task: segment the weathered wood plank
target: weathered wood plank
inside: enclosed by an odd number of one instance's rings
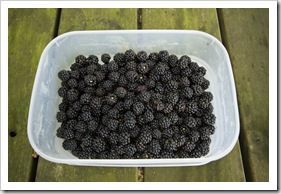
[[[240,151],[239,141],[230,154],[220,160],[212,162],[203,166],[195,167],[160,168],[145,168],[144,173],[144,181],[215,181],[245,181],[244,173]],[[212,35],[221,40],[219,27],[216,9],[142,9],[142,25],[143,29],[190,29],[203,31]]]
[[[223,39],[230,56],[232,62],[237,91],[240,114],[241,130],[240,140],[242,153],[247,181],[269,181],[269,95],[269,52],[268,48],[269,30],[269,9],[220,9],[219,12],[222,29]]]
[[[32,174],[32,150],[27,137],[27,120],[32,89],[39,59],[43,50],[47,44],[53,37],[54,29],[55,27],[56,9],[8,9],[8,43],[9,45],[8,56],[8,115],[9,119],[8,124],[9,133],[11,133],[8,140],[9,147],[8,164],[8,181],[14,182],[15,181],[30,181]]]
[[[62,9],[59,30],[59,34],[61,34],[69,31],[80,30],[93,30],[126,29],[137,29],[137,9]],[[38,163],[38,167],[37,172],[36,181],[105,181],[137,181],[137,168],[120,168],[98,167],[88,167],[74,166],[64,165],[52,163],[40,158]],[[73,18],[70,22],[69,18]]]

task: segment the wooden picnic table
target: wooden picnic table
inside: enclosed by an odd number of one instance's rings
[[[226,182],[233,181],[237,182],[248,181],[269,181],[269,52],[268,48],[269,32],[269,9],[263,9],[9,9],[8,40],[9,44],[8,57],[9,64],[8,73],[8,105],[9,109],[8,114],[9,146],[8,181],[12,182],[35,181],[41,182],[56,181],[128,181],[132,182],[137,181],[170,181],[184,182],[189,181],[219,181]],[[237,93],[240,118],[240,135],[235,147],[229,154],[221,159],[202,166],[188,167],[129,168],[105,167],[92,167],[74,166],[52,163],[38,156],[37,158],[32,157],[33,150],[27,138],[27,120],[33,84],[39,60],[42,52],[46,45],[54,38],[63,33],[76,30],[124,30],[127,29],[175,29],[198,30],[206,32],[214,36],[223,43],[229,53],[232,65]]]

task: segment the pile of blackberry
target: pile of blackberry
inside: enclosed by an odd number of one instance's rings
[[[207,90],[210,83],[205,77],[206,69],[201,67],[188,56],[184,55],[179,58],[165,50],[148,54],[144,50],[137,53],[132,50],[128,50],[123,53],[117,53],[113,57],[106,53],[101,56],[101,63],[96,55],[91,55],[87,57],[80,55],[75,58],[75,62],[70,66],[70,70],[62,70],[57,74],[62,83],[57,93],[62,99],[56,117],[61,124],[57,131],[57,137],[64,139],[62,147],[81,159],[125,159],[170,158],[199,158],[209,153],[211,140],[210,136],[216,131],[214,126],[216,118],[214,114],[212,105],[213,95]]]

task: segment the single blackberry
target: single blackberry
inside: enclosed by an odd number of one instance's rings
[[[139,115],[137,118],[137,123],[142,126],[146,124],[146,121],[143,115]]]
[[[86,135],[82,138],[81,143],[82,145],[87,147],[92,145],[93,137],[90,135],[88,134]]]
[[[184,98],[191,99],[192,98],[194,94],[193,89],[192,89],[189,87],[185,87],[180,91],[180,95]]]
[[[126,74],[126,76],[127,80],[131,82],[132,83],[134,83],[136,81],[138,76],[137,72],[133,71],[128,71]]]
[[[85,84],[89,86],[93,86],[96,85],[97,81],[96,82],[96,77],[93,75],[86,75],[84,78]]]
[[[125,98],[123,105],[125,110],[129,110],[133,104],[134,102],[135,101],[131,98],[127,98],[126,100]]]
[[[111,91],[113,89],[114,85],[114,83],[110,80],[106,80],[102,82],[102,87],[107,91]]]
[[[67,92],[68,90],[66,86],[62,86],[64,87],[60,87],[58,91],[58,95],[63,98],[67,96]]]
[[[69,140],[69,139],[73,139],[75,136],[75,134],[73,130],[69,129],[65,129],[63,132],[63,138]]]
[[[71,89],[67,91],[67,99],[71,102],[72,102],[77,100],[79,96],[79,94],[78,90],[74,89]]]
[[[190,114],[194,114],[198,111],[198,107],[197,102],[193,101],[190,101],[186,103],[186,112],[188,112]]]
[[[153,89],[155,86],[155,81],[154,81],[150,79],[148,79],[148,81],[147,79],[145,84],[148,88],[149,89]]]
[[[213,96],[211,92],[205,91],[207,92],[203,92],[201,96],[201,99],[203,99],[207,101],[207,102],[211,102],[213,100]]]
[[[158,129],[153,129],[152,132],[152,137],[155,139],[160,139],[162,135],[162,132]]]
[[[122,87],[117,87],[119,88],[116,88],[115,92],[116,96],[120,98],[124,98],[126,96],[127,92],[127,90],[126,89]]]
[[[122,87],[127,87],[128,83],[129,83],[128,80],[127,80],[125,75],[120,75],[118,82],[118,85]]]
[[[77,63],[73,63],[70,67],[71,71],[79,70],[80,66],[81,65]]]
[[[138,126],[136,126],[133,128],[128,130],[129,133],[131,138],[135,138],[139,135],[140,129]]]
[[[197,145],[193,142],[189,140],[186,140],[185,144],[182,146],[182,149],[188,152],[192,152],[193,150],[196,146]]]
[[[75,131],[75,137],[74,137],[78,142],[81,141],[85,134],[86,133],[82,133],[78,131]]]
[[[85,112],[81,113],[82,120],[87,122],[93,119],[92,114],[91,116],[91,112]]]
[[[61,70],[58,74],[59,79],[64,82],[68,81],[70,77],[70,72],[66,70]]]
[[[170,103],[166,103],[164,108],[163,111],[166,115],[167,114],[173,111],[173,105]]]
[[[84,90],[87,86],[84,80],[82,80],[78,82],[77,90],[78,89],[80,91],[84,91]]]
[[[142,90],[138,96],[141,101],[147,103],[148,103],[151,97],[151,93],[150,92],[146,90]]]
[[[160,61],[167,63],[168,63],[169,59],[169,54],[167,50],[163,50],[159,52],[159,57]]]
[[[149,79],[155,82],[159,81],[161,79],[160,74],[157,74],[159,73],[155,70],[152,70],[149,75]]]
[[[160,75],[160,76],[164,74],[167,69],[168,71],[168,68],[165,63],[161,62],[157,63],[157,64],[153,70],[154,72],[155,70],[156,74]]]
[[[81,65],[84,65],[86,63],[87,59],[85,56],[81,55],[80,55],[75,58],[75,62]]]
[[[214,108],[212,104],[210,102],[208,106],[208,107],[204,109],[205,113],[212,113]]]
[[[151,132],[147,130],[143,130],[142,132],[141,130],[139,137],[138,136],[138,141],[142,143],[143,144],[147,144],[152,140],[152,136]]]
[[[65,128],[61,127],[59,127],[56,132],[56,136],[60,138],[64,138],[64,134]]]
[[[90,112],[91,111],[91,107],[88,105],[83,105],[81,109],[82,114],[84,112]]]
[[[118,72],[112,72],[108,75],[108,79],[109,79],[114,82],[118,82],[119,81],[120,73]]]
[[[210,82],[206,79],[204,77],[202,84],[199,86],[201,86],[203,90],[205,90],[209,88]]]
[[[118,71],[119,69],[119,68],[118,64],[114,61],[111,61],[107,64],[107,68],[109,72]]]
[[[105,150],[105,151],[100,152],[97,157],[99,159],[108,159],[109,155],[109,152]]]
[[[99,125],[97,130],[96,133],[100,138],[107,138],[109,136],[110,132],[108,128],[109,127],[102,126],[104,125]]]
[[[174,110],[178,111],[176,112],[181,112],[185,111],[186,107],[186,105],[185,101],[181,100],[180,99],[176,105],[175,104]]]
[[[80,101],[76,101],[72,104],[72,108],[76,111],[80,111],[82,108],[82,103],[81,105]]]
[[[154,62],[158,62],[159,58],[159,54],[156,52],[152,52],[153,53],[150,53],[148,58],[150,58],[148,59]]]
[[[92,98],[89,104],[89,105],[93,110],[97,110],[101,109],[102,105],[102,102],[100,98],[96,97],[95,97],[93,98]]]
[[[154,120],[154,116],[152,112],[151,111],[148,111],[144,112],[143,116],[145,123],[146,123],[150,122]]]
[[[116,104],[118,99],[117,100],[117,96],[114,94],[110,94],[105,97],[105,102],[110,105],[112,105]]]
[[[200,135],[200,139],[203,140],[207,140],[210,136],[211,134],[208,127],[201,127],[199,130]]]
[[[171,125],[172,125],[176,124],[179,118],[178,114],[175,112],[170,112],[168,115],[169,120],[170,118]]]
[[[165,89],[166,87],[167,92],[173,92],[177,90],[178,89],[178,85],[179,85],[177,81],[171,81],[165,84]]]
[[[108,137],[109,144],[112,145],[116,145],[118,142],[118,137],[119,137],[117,133],[115,132],[111,132]]]
[[[87,68],[83,67],[79,69],[79,70],[81,77],[85,77],[87,74]]]
[[[168,151],[173,151],[177,150],[177,145],[176,141],[172,138],[168,138],[166,139],[162,139],[163,143],[163,149],[167,150]]]
[[[130,143],[130,134],[127,132],[123,132],[119,134],[118,137],[118,142],[122,145],[126,145]]]
[[[163,117],[159,119],[159,125],[160,127],[165,129],[170,127],[171,123],[171,122],[170,118],[166,117]]]
[[[95,152],[99,153],[105,150],[106,148],[106,143],[100,138],[94,138],[92,141],[92,147],[93,147]]]
[[[173,93],[168,93],[166,96],[166,101],[171,104],[172,104],[172,106],[176,105],[179,99],[179,96],[177,92],[171,92]]]
[[[113,108],[109,110],[107,114],[108,117],[114,119],[118,119],[120,116],[119,110],[115,108]]]
[[[204,76],[205,75],[207,70],[203,67],[202,66],[198,68],[197,72],[203,75]]]
[[[186,118],[185,122],[188,127],[192,128],[196,127],[196,119],[192,117],[187,117],[189,118]]]
[[[168,62],[171,67],[173,67],[177,65],[178,57],[176,55],[172,54],[169,56],[169,58]]]
[[[189,59],[184,57],[181,57],[178,61],[179,68],[182,70],[187,69],[189,67],[190,57]]]
[[[137,53],[137,58],[139,62],[146,62],[146,61],[148,58],[148,56],[146,52],[145,51],[141,51]]]
[[[67,139],[63,141],[62,144],[63,149],[68,150],[75,150],[77,147],[77,141],[74,139]]]
[[[111,58],[111,56],[109,54],[105,53],[101,55],[101,61],[106,64],[109,63],[109,62]]]
[[[68,107],[68,103],[65,102],[61,102],[59,105],[59,110],[65,112],[67,111]]]
[[[130,158],[134,158],[133,157],[137,150],[136,146],[133,144],[128,144],[124,146],[125,151],[126,155]]]
[[[105,73],[101,71],[96,71],[94,74],[96,77],[97,82],[100,82],[104,80],[105,78]]]
[[[156,82],[156,84],[154,90],[157,94],[158,93],[163,94],[164,92],[164,87],[161,82]]]
[[[210,133],[210,135],[213,135],[215,131],[215,127],[212,125],[208,125],[205,127],[207,127]]]
[[[199,67],[197,63],[195,62],[190,62],[189,64],[189,68],[193,71],[191,72],[195,72],[198,71]]]
[[[190,130],[187,137],[188,137],[188,141],[189,139],[190,141],[195,143],[199,140],[200,136],[200,133],[196,130]]]
[[[121,64],[125,62],[126,58],[125,59],[125,54],[123,53],[118,53],[114,55],[113,59],[117,64]]]
[[[73,108],[69,108],[66,113],[68,119],[74,119],[78,116],[78,112],[76,112]]]
[[[204,79],[204,78],[201,74],[197,73],[190,76],[190,81],[194,84],[202,85],[201,84],[203,83]]]
[[[169,71],[165,71],[163,75],[161,77],[161,81],[164,82],[170,82],[172,80],[172,76],[173,77],[171,72]]]
[[[148,67],[147,63],[142,63],[144,62],[137,64],[136,69],[138,73],[143,74],[147,73],[149,71],[149,67]]]
[[[208,114],[204,114],[203,117],[203,123],[207,124],[208,125],[214,125],[216,120],[216,116],[215,115],[211,113],[206,113]]]
[[[143,113],[141,112],[143,112],[145,107],[144,107],[143,103],[139,102],[135,102],[137,103],[133,104],[132,109],[135,114],[135,115],[139,115]]]
[[[89,55],[87,59],[88,63],[92,65],[93,64],[98,64],[99,60],[97,56],[93,55]]]
[[[198,145],[198,148],[201,152],[202,156],[204,156],[208,154],[210,150],[209,144],[207,142],[203,141],[199,143],[201,144]]]
[[[134,128],[136,124],[136,120],[133,118],[129,118],[131,119],[125,120],[123,124],[125,125],[123,126],[127,128],[130,129]]]
[[[98,126],[98,122],[94,120],[92,120],[88,122],[88,130],[91,132],[93,132],[97,130]]]
[[[127,62],[125,67],[127,71],[136,71],[137,69],[137,63],[134,61],[131,61]]]
[[[136,119],[136,115],[131,111],[126,111],[128,112],[125,112],[123,116],[124,120],[125,120],[132,119],[130,118]]]
[[[86,93],[95,94],[96,90],[94,87],[89,86],[85,88],[84,91]]]
[[[75,125],[75,129],[80,132],[83,133],[85,133],[87,131],[88,127],[86,123],[87,122],[81,121],[77,122],[77,124]]]
[[[201,152],[200,148],[196,147],[190,154],[191,157],[194,158],[200,158],[202,156],[202,152]]]
[[[93,65],[89,65],[87,68],[87,74],[90,75],[94,75],[94,73],[98,70],[98,66],[95,64],[91,64]]]
[[[149,152],[155,155],[158,155],[161,151],[161,146],[158,140],[154,140],[154,139],[149,143],[148,148]]]
[[[171,151],[169,151],[165,150],[161,152],[161,158],[175,158],[175,154]]]
[[[181,77],[179,83],[181,87],[186,87],[190,86],[190,82],[188,78],[186,77]]]
[[[137,79],[136,78],[137,83],[142,84],[144,84],[146,82],[147,78],[147,76],[140,74],[138,74]]]
[[[184,145],[186,140],[185,136],[183,135],[178,135],[178,134],[173,137],[173,138],[176,144],[177,149],[178,148]]]
[[[150,70],[153,69],[156,64],[157,63],[148,59],[146,62],[148,66],[148,67]]]
[[[130,50],[125,51],[125,59],[127,62],[132,61],[134,61],[136,58],[136,54],[133,50],[129,49]]]
[[[117,129],[118,127],[118,121],[114,119],[109,119],[106,125],[107,126],[109,130],[113,131]]]
[[[57,112],[57,113],[56,117],[58,122],[62,122],[67,120],[67,116],[65,112],[61,111]]]
[[[91,94],[89,93],[85,93],[81,95],[80,98],[80,104],[84,105],[85,104],[89,104],[91,100]]]

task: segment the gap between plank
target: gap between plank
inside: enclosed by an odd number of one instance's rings
[[[142,29],[142,8],[138,8],[137,11],[137,29]]]
[[[245,131],[243,130],[241,130],[241,124],[240,126],[240,131],[239,140],[238,138],[240,145],[241,155],[244,172],[244,177],[245,175],[246,182],[252,182],[253,180],[253,179],[249,162],[248,157],[248,150],[245,142],[246,140],[243,132]],[[222,9],[217,8],[217,15],[219,26],[221,36],[222,44],[228,49],[226,30],[225,29],[223,16]],[[240,115],[240,110],[239,113]],[[241,119],[240,122],[241,123]]]
[[[138,167],[138,182],[144,182],[144,168],[142,167]]]

